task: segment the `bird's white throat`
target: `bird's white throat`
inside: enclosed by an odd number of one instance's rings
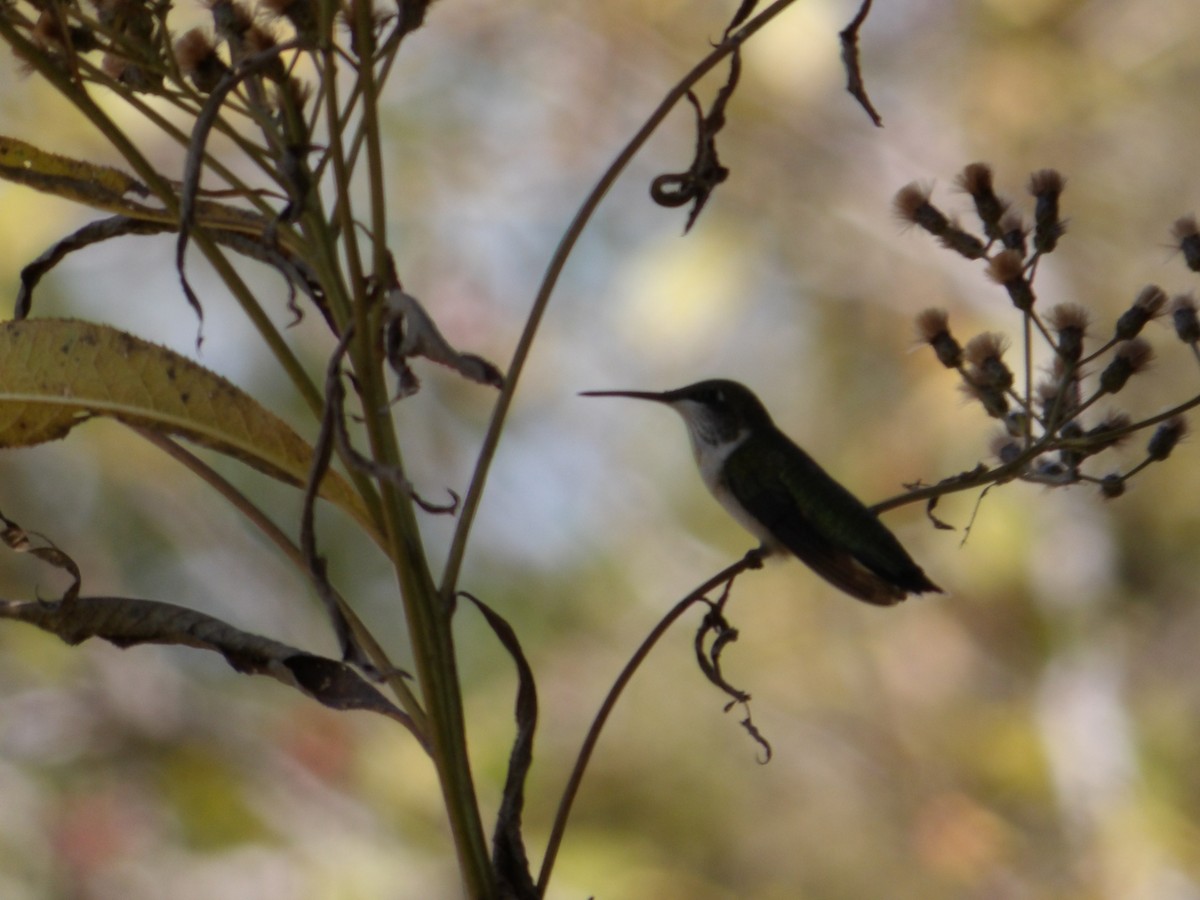
[[[722,439],[719,428],[706,406],[685,399],[672,406],[682,416],[687,426],[693,453],[703,481],[716,500],[727,510],[736,521],[762,542],[764,550],[774,555],[780,548],[770,530],[748,513],[729,490],[722,477],[726,461],[732,453],[750,437],[751,431],[746,427],[740,428],[732,438]]]
[[[722,499],[723,487],[720,478],[723,467],[730,454],[750,436],[749,428],[742,428],[730,439],[722,439],[717,423],[713,421],[710,410],[703,405],[690,400],[683,400],[671,405],[686,423],[693,453],[704,482],[710,491]]]

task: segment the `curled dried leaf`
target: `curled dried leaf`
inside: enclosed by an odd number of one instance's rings
[[[693,160],[688,170],[680,173],[668,173],[660,175],[653,180],[650,190],[651,197],[657,204],[667,207],[678,207],[691,202],[693,205],[684,229],[685,234],[689,231],[715,188],[727,179],[730,171],[720,163],[716,146],[716,136],[725,124],[725,108],[737,85],[741,71],[740,50],[735,48],[730,55],[730,69],[726,83],[718,92],[708,113],[704,113],[694,92],[688,91],[686,96],[695,111],[697,136]]]
[[[407,361],[417,355],[453,369],[469,380],[499,388],[503,387],[504,379],[499,369],[493,364],[479,356],[458,351],[443,336],[432,319],[418,300],[397,286],[388,291],[385,347],[389,363],[399,378],[398,397],[408,396],[418,390],[419,384]]]

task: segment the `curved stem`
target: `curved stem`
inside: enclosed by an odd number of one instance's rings
[[[777,0],[743,26],[726,37],[670,91],[597,182],[574,217],[559,243],[549,264],[518,342],[479,454],[478,461],[462,505],[444,570],[440,589],[443,597],[451,597],[456,589],[466,543],[517,383],[549,300],[567,260],[600,202],[628,164],[674,107],[702,77],[791,4],[795,0]]]
[[[590,727],[578,754],[556,813],[537,883],[538,895],[544,897],[571,810],[585,772],[606,722],[626,686],[659,640],[682,615],[709,592],[720,585],[731,581],[742,572],[754,567],[759,558],[755,550],[747,556],[713,576],[682,599],[664,616],[644,640],[622,670],[606,696]]]

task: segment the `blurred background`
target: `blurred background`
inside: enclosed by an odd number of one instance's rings
[[[886,127],[877,130],[845,91],[837,37],[857,3],[802,0],[746,45],[743,76],[717,147],[731,173],[685,238],[686,210],[656,208],[646,193],[654,175],[687,169],[694,144],[692,111],[680,106],[604,202],[563,275],[522,382],[469,547],[462,583],[512,622],[537,673],[542,712],[525,822],[535,867],[574,754],[608,686],[646,633],[675,601],[754,544],[703,490],[680,421],[661,407],[577,397],[584,389],[665,389],[720,375],[750,384],[789,433],[868,504],[988,461],[994,426],[914,336],[913,317],[926,306],[944,306],[960,340],[989,329],[1019,338],[1018,319],[1002,288],[892,215],[894,192],[915,180],[970,225],[969,200],[952,186],[965,163],[991,162],[999,191],[1028,211],[1028,173],[1051,166],[1065,174],[1069,234],[1037,272],[1039,304],[1083,303],[1102,338],[1146,282],[1175,293],[1196,287],[1168,237],[1172,220],[1197,208],[1199,25],[1192,0],[921,0],[876,6],[861,35],[864,77]],[[1186,443],[1107,503],[1092,489],[1014,484],[943,500],[937,514],[958,530],[936,531],[915,504],[884,518],[946,593],[879,610],[851,601],[794,562],[742,577],[727,612],[741,636],[724,654],[725,676],[753,695],[754,721],[775,750],[769,766],[695,666],[690,619],[663,640],[618,706],[583,786],[550,890],[555,898],[1200,898],[1200,575],[1197,447]],[[0,623],[0,894],[6,898],[453,898],[458,885],[433,770],[403,730],[365,713],[337,715],[267,680],[239,678],[211,655],[175,648],[70,647],[21,625]],[[718,40],[735,4],[695,0],[442,1],[405,45],[387,91],[391,243],[404,281],[455,344],[505,366],[555,244],[590,186],[671,86]],[[316,652],[336,652],[310,590],[232,510],[169,460],[119,426],[94,422],[56,445],[0,454],[0,510],[50,536],[82,565],[85,592],[169,599]],[[181,297],[170,238],[134,238],[73,255],[42,283],[33,314],[103,320],[194,356],[197,322]],[[424,390],[395,408],[406,464],[426,497],[466,488],[495,394],[418,361]],[[460,609],[458,635],[480,800],[493,817],[512,739],[513,666],[477,615]],[[188,269],[206,304],[201,362],[236,381],[311,436],[315,426],[196,254]],[[0,131],[70,156],[119,163],[70,110],[4,53]],[[326,510],[322,536],[335,579],[403,665],[403,620],[387,566],[347,521]],[[0,304],[12,304],[21,267],[93,215],[27,189],[0,182]],[[1196,362],[1161,323],[1150,325],[1157,363],[1118,398],[1135,418],[1156,413],[1200,392]],[[55,574],[12,554],[0,561],[3,597],[53,596]],[[300,506],[295,492],[216,461],[292,529]],[[317,372],[331,349],[317,315],[287,332]],[[281,325],[290,319],[281,282],[249,264],[241,266]],[[178,178],[182,151],[145,131],[155,161]],[[423,520],[436,568],[453,523]],[[1140,460],[1143,437],[1102,461],[1098,475]],[[706,106],[725,75],[721,67],[700,88]]]

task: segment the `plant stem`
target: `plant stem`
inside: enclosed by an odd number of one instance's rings
[[[539,896],[544,897],[571,810],[588,764],[598,742],[601,732],[623,691],[656,644],[675,622],[693,605],[702,600],[707,593],[720,585],[730,581],[752,565],[749,555],[713,576],[682,599],[659,621],[624,667],[607,694],[586,735],[559,804],[548,841],[537,884]]]
[[[387,479],[380,482],[384,518],[410,633],[414,659],[428,720],[434,762],[439,776],[465,893],[473,900],[497,899],[497,887],[483,830],[467,748],[465,720],[451,625],[452,607],[437,590],[421,542],[411,495]],[[366,137],[375,284],[382,289],[388,282],[390,264],[386,243],[385,187],[377,110],[378,92],[374,76],[374,26],[370,4],[355,4],[353,24],[360,61],[358,72],[362,93],[362,124]],[[364,418],[374,459],[396,471],[404,471],[393,425],[375,330],[371,328],[365,280],[354,286],[354,315],[357,333],[350,349],[361,390]],[[334,168],[345,167],[339,134],[335,134]],[[343,239],[354,240],[353,222],[343,222]],[[338,198],[343,210],[349,211],[349,193]],[[336,114],[330,117],[331,128],[338,122]]]
[[[482,445],[470,485],[463,501],[442,577],[441,591],[447,598],[455,593],[467,541],[518,380],[529,353],[539,325],[564,266],[590,219],[604,197],[628,164],[674,107],[702,77],[791,4],[794,0],[777,0],[739,29],[726,37],[669,92],[639,130],[613,161],[587,196],[557,246],[549,264],[516,347]]]

